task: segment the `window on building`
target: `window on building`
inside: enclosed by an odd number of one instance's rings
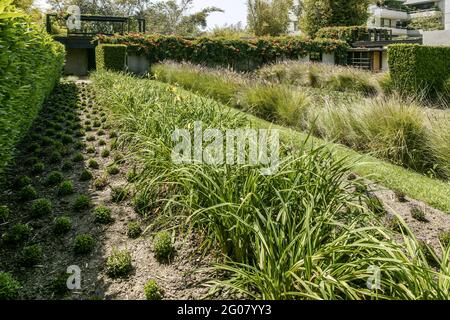
[[[392,25],[392,21],[391,19],[381,18],[381,27],[391,27]]]
[[[322,53],[318,52],[311,52],[310,55],[310,61],[315,62],[322,62]]]
[[[371,69],[372,62],[372,58],[371,52],[365,51],[351,51],[353,52],[348,52],[347,59],[347,65],[349,65],[358,68],[369,70]]]

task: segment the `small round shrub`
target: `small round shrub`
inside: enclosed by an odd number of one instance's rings
[[[83,181],[88,181],[92,179],[93,177],[93,175],[89,170],[85,169],[81,172],[80,176],[80,180]]]
[[[105,150],[104,148],[101,152],[101,157],[105,158],[109,157],[110,153],[110,152],[109,150],[105,148]]]
[[[73,165],[72,162],[66,160],[66,161],[63,162],[61,169],[65,172],[69,171],[73,169]]]
[[[90,198],[84,195],[79,195],[74,201],[73,206],[73,210],[77,212],[81,212],[81,211],[89,209],[91,202]]]
[[[94,169],[98,169],[99,167],[99,166],[98,162],[94,159],[90,159],[88,162],[88,167]]]
[[[13,300],[17,299],[19,294],[19,290],[21,289],[21,285],[19,281],[15,280],[11,274],[9,273],[4,272],[0,272],[0,300]]]
[[[69,144],[73,143],[73,138],[72,136],[67,134],[63,134],[61,138],[61,141],[65,144]]]
[[[2,235],[2,238],[5,243],[12,244],[18,244],[26,240],[31,234],[31,229],[28,225],[19,223],[14,225],[12,228]]]
[[[20,189],[28,185],[31,185],[32,183],[32,179],[30,177],[26,176],[19,176],[14,182],[14,186],[16,189]]]
[[[54,151],[49,156],[49,163],[53,164],[57,164],[61,162],[62,160],[62,156],[60,152]]]
[[[62,217],[57,217],[55,220],[53,230],[55,234],[60,235],[68,233],[72,228],[72,221],[69,217],[65,216],[60,216]]]
[[[108,165],[107,172],[111,175],[116,175],[120,173],[120,170],[118,166],[114,164],[109,166]]]
[[[112,187],[111,190],[111,201],[115,203],[119,203],[125,200],[127,200],[126,199],[128,195],[128,191],[126,188],[122,187]]]
[[[65,196],[70,195],[74,193],[74,186],[72,181],[68,180],[61,182],[58,188],[58,195],[63,196]]]
[[[441,243],[444,247],[446,247],[450,246],[450,231],[445,231],[447,232],[441,232],[439,235],[439,239]]]
[[[100,147],[101,146],[105,146],[107,144],[105,140],[104,139],[100,139],[98,143]]]
[[[109,208],[103,205],[101,205],[95,208],[93,213],[95,222],[102,224],[107,224],[112,222],[113,221],[112,214],[112,210]]]
[[[398,201],[402,203],[406,203],[407,202],[406,195],[404,192],[399,191],[395,191],[395,195]]]
[[[6,222],[9,217],[10,213],[10,211],[8,207],[4,205],[0,205],[0,221],[2,222]]]
[[[93,125],[91,125],[95,128],[99,128],[101,126],[101,122],[98,120],[94,120]]]
[[[33,174],[38,174],[42,173],[45,169],[45,166],[43,162],[39,162],[35,164],[34,164],[31,169]]]
[[[91,154],[95,154],[96,150],[95,151],[95,147],[91,146],[86,149],[86,153]]]
[[[141,224],[138,222],[132,222],[128,223],[128,229],[127,234],[129,238],[133,239],[137,239],[142,233]]]
[[[125,158],[123,154],[124,153],[119,152],[115,152],[113,158],[115,163],[120,164],[124,164],[125,162]]]
[[[164,293],[163,289],[159,287],[159,286],[155,280],[150,280],[145,284],[144,289],[144,291],[146,299],[151,301],[158,300],[162,300],[164,295]]]
[[[44,215],[49,215],[52,211],[52,204],[50,200],[48,199],[42,198],[34,201],[31,208],[31,216],[36,218],[46,216]]]
[[[167,232],[164,231],[159,233],[155,236],[153,247],[154,254],[156,259],[160,262],[168,262],[174,254],[175,253],[175,249],[172,242],[171,235]]]
[[[123,277],[127,276],[132,270],[132,258],[130,252],[127,250],[119,250],[114,248],[111,254],[108,258],[106,262],[106,271],[108,275],[112,278],[116,278]]]
[[[92,236],[87,234],[81,234],[83,235],[78,235],[75,239],[73,245],[73,249],[76,254],[85,254],[90,253],[94,249],[95,243],[95,242]]]
[[[77,141],[74,146],[75,149],[78,150],[83,150],[85,147],[85,143],[81,141]]]
[[[76,153],[73,158],[73,160],[72,158],[73,162],[82,162],[84,159],[84,157],[82,153]]]
[[[67,286],[67,281],[69,277],[69,273],[62,272],[57,275],[52,281],[51,288],[52,292],[58,295],[63,295],[69,291],[68,287]]]
[[[104,136],[105,135],[105,131],[102,129],[101,129],[97,131],[97,135],[100,136]]]
[[[412,218],[420,222],[428,222],[427,218],[426,217],[425,213],[420,207],[416,206],[414,206],[411,210],[411,214]]]
[[[86,140],[89,141],[95,141],[95,136],[91,135],[90,135],[86,137]]]
[[[94,186],[96,190],[104,190],[108,184],[108,177],[105,175],[102,176],[98,178],[94,181]]]
[[[109,137],[113,139],[113,138],[117,138],[118,137],[118,133],[115,131],[111,131],[109,135]]]
[[[24,187],[20,190],[19,196],[22,201],[26,201],[33,200],[37,198],[37,193],[36,189],[32,186],[30,185],[28,185]]]
[[[133,205],[135,212],[141,215],[145,216],[149,214],[151,209],[151,206],[149,201],[146,196],[142,193],[137,193],[134,197],[133,201]]]
[[[20,261],[22,266],[29,267],[33,266],[37,264],[42,260],[43,256],[43,254],[42,249],[40,245],[30,245],[32,246],[27,246],[23,248]]]
[[[60,183],[64,180],[64,177],[62,173],[58,171],[52,171],[47,177],[45,184],[48,186],[55,186]]]

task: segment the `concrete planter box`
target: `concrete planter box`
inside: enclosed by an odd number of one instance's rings
[[[132,54],[128,54],[127,59],[127,65],[128,71],[134,74],[139,75],[144,75],[148,73],[149,72],[150,64],[146,56]]]

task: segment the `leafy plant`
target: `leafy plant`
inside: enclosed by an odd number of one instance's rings
[[[10,273],[2,272],[0,272],[0,300],[13,300],[17,299],[19,295],[19,291],[22,287],[21,283],[15,279],[13,277]],[[2,13],[0,13],[0,20],[2,17]]]
[[[72,195],[74,192],[74,186],[72,181],[68,180],[61,182],[58,188],[58,195],[61,196],[65,196]]]
[[[112,217],[112,210],[106,206],[100,205],[94,209],[94,218],[95,222],[103,224],[107,224],[112,222],[114,220]]]
[[[89,208],[91,205],[91,201],[89,197],[84,195],[78,195],[80,196],[76,197],[73,203],[73,210],[77,212],[80,212],[89,209]]]
[[[162,300],[164,295],[164,293],[163,289],[159,286],[155,280],[150,280],[145,284],[144,289],[144,293],[147,300]]]
[[[54,224],[54,228],[53,229],[55,234],[60,235],[68,233],[72,228],[72,220],[70,219],[71,218],[66,216],[56,217]]]
[[[172,238],[170,234],[167,232],[160,232],[155,236],[154,240],[153,249],[155,256],[156,259],[161,262],[168,262],[172,258],[175,253],[175,249],[172,242]]]
[[[131,222],[129,223],[128,224],[128,229],[127,234],[129,238],[134,239],[138,238],[142,233],[142,231],[141,224],[138,222]]]
[[[43,199],[38,199],[33,202],[31,209],[31,216],[36,218],[46,216],[44,215],[49,215],[52,211],[52,204],[50,200],[49,199],[41,198]]]
[[[29,267],[33,266],[37,264],[43,259],[43,255],[42,248],[40,245],[32,245],[30,246],[24,247],[21,254],[21,264],[24,266]]]
[[[73,249],[76,254],[86,254],[92,252],[95,246],[95,242],[92,236],[87,234],[81,234],[83,235],[78,235],[75,239],[73,243]]]
[[[109,276],[113,278],[126,277],[132,270],[132,260],[130,252],[127,250],[119,250],[116,248],[114,248],[111,253],[106,262],[106,271]]]

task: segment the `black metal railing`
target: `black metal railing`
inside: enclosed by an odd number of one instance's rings
[[[98,34],[112,35],[117,33],[121,34],[125,33],[134,32],[145,33],[146,29],[145,19],[130,17],[104,16],[84,15],[80,15],[80,22],[77,28],[74,27],[70,28],[67,25],[69,15],[62,16],[55,14],[46,14],[46,29],[49,34],[57,35],[78,36],[94,36]]]

